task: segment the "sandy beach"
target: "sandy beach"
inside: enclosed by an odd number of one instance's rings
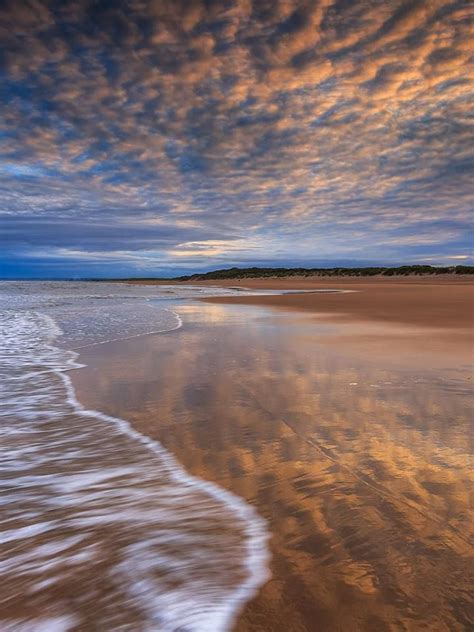
[[[443,364],[445,356],[450,356],[453,363],[472,364],[474,360],[474,281],[468,277],[451,277],[441,278],[419,278],[415,277],[378,279],[309,279],[258,279],[241,281],[242,286],[257,290],[290,290],[295,293],[271,295],[230,297],[215,297],[202,299],[212,303],[225,304],[260,305],[290,312],[299,312],[318,319],[352,326],[339,329],[338,333],[326,339],[334,344],[344,344],[344,349],[378,358],[382,355],[385,362],[392,363],[402,356],[404,361],[419,364]],[[325,293],[330,289],[347,290],[347,293]],[[236,287],[230,283],[226,286]]]
[[[87,406],[128,420],[142,433],[161,442],[193,475],[212,481],[250,502],[266,520],[271,534],[271,578],[242,612],[235,629],[239,632],[303,632],[429,630],[437,632],[466,631],[471,625],[469,587],[472,564],[470,487],[472,373],[468,348],[472,285],[463,281],[391,281],[241,281],[244,287],[311,289],[334,287],[359,290],[353,293],[224,298],[176,302],[173,306],[185,325],[177,331],[106,344],[81,351],[80,359],[87,367],[71,374],[80,401]]]
[[[268,296],[248,296],[236,298],[211,298],[206,300],[218,303],[227,302],[255,305],[261,305],[299,310],[320,314],[327,314],[345,321],[368,320],[415,325],[457,329],[470,328],[473,322],[474,312],[474,281],[467,277],[432,278],[416,277],[379,279],[353,278],[295,278],[285,279],[244,279],[237,285],[253,289],[302,290],[309,293]],[[347,294],[310,293],[309,290],[326,290],[331,288],[349,290]],[[236,283],[229,282],[216,285],[236,287]]]
[[[465,0],[123,0],[6,0],[0,3],[0,38],[2,50],[0,228],[0,632],[474,632],[474,444],[474,287],[472,141],[469,131],[472,90],[472,16]]]

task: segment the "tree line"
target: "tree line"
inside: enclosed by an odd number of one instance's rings
[[[306,276],[355,277],[388,276],[431,275],[453,274],[457,275],[474,274],[474,266],[457,265],[453,266],[409,265],[405,265],[397,267],[386,267],[378,266],[349,268],[345,267],[323,268],[277,268],[257,267],[241,268],[235,267],[178,277],[174,280],[183,281],[222,280],[252,278]]]

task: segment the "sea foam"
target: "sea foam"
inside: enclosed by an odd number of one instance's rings
[[[268,532],[265,523],[250,504],[216,485],[188,474],[162,445],[139,433],[125,420],[86,409],[78,402],[68,372],[81,367],[75,352],[59,347],[57,343],[79,346],[112,340],[119,328],[125,338],[143,333],[143,322],[123,328],[133,305],[124,305],[113,295],[87,311],[90,294],[83,299],[37,297],[0,312],[0,360],[2,456],[1,492],[3,532],[0,538],[0,572],[3,578],[2,600],[0,604],[0,629],[16,631],[66,630],[93,626],[100,630],[149,631],[223,631],[231,628],[239,611],[268,578]],[[172,310],[146,305],[159,314],[161,331],[171,331],[182,324]],[[74,331],[81,318],[81,311],[90,315],[95,310],[95,328],[84,326]],[[103,328],[108,314],[115,314],[118,327]],[[154,317],[147,323],[148,330],[157,331]],[[64,332],[57,322],[66,324]]]

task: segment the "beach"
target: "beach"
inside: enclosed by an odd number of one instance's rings
[[[472,16],[466,0],[62,0],[7,0],[0,3],[2,90],[0,211],[0,632],[474,632],[474,408],[474,287],[472,141],[470,135],[472,84]]]
[[[135,429],[127,418],[104,415],[105,402],[98,408],[87,407],[79,400],[70,376],[86,368],[77,360],[87,349],[106,354],[110,345],[179,331],[184,323],[171,305],[207,292],[183,288],[149,288],[92,282],[0,281],[0,378],[2,393],[0,408],[0,431],[2,436],[0,571],[2,578],[0,594],[0,629],[10,632],[97,630],[159,630],[163,632],[182,630],[225,632],[231,628],[239,611],[268,579],[268,527],[251,504],[217,484],[192,475],[161,443]]]
[[[473,322],[474,312],[474,281],[468,277],[457,278],[452,276],[445,278],[441,277],[371,278],[323,278],[319,277],[278,279],[243,279],[237,284],[233,282],[214,283],[224,287],[247,287],[255,290],[262,289],[304,291],[300,294],[283,294],[271,296],[246,296],[229,300],[250,305],[255,304],[327,314],[350,322],[365,320],[455,329],[470,328]],[[328,294],[321,292],[332,288],[349,291],[347,294]],[[219,297],[207,299],[214,302],[222,302],[228,299]]]
[[[470,429],[472,410],[471,324],[473,285],[464,279],[352,280],[244,280],[238,286],[261,289],[300,290],[340,289],[356,291],[334,294],[326,292],[267,296],[238,296],[175,301],[171,306],[184,324],[180,329],[81,349],[79,359],[87,367],[70,373],[79,401],[86,407],[128,420],[140,434],[160,442],[192,475],[214,483],[240,497],[257,510],[268,526],[271,576],[249,603],[241,602],[235,631],[378,631],[406,630],[463,631],[471,628],[472,506],[470,500],[472,444]]]

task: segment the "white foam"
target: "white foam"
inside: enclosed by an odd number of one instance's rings
[[[159,443],[140,434],[125,420],[86,409],[79,403],[67,372],[82,367],[77,362],[77,353],[55,347],[52,342],[63,333],[51,316],[26,311],[6,314],[0,352],[12,374],[6,378],[8,406],[1,414],[6,424],[14,411],[15,425],[7,436],[12,442],[5,463],[7,473],[18,474],[4,481],[4,490],[11,489],[21,497],[23,504],[32,501],[31,524],[14,527],[17,508],[11,501],[13,515],[3,536],[3,545],[12,545],[9,560],[18,571],[39,576],[29,588],[37,591],[55,581],[49,575],[85,562],[97,552],[93,545],[75,551],[76,539],[98,526],[114,525],[119,520],[121,525],[134,525],[140,536],[122,549],[120,560],[113,568],[114,578],[143,615],[146,625],[139,629],[169,632],[178,629],[201,632],[229,630],[242,607],[268,578],[268,532],[265,523],[252,506],[240,498],[214,484],[190,475]],[[242,558],[233,562],[242,566],[243,577],[228,586],[218,585],[221,577],[216,566],[216,580],[210,580],[209,567],[212,563],[209,545],[200,548],[200,539],[209,537],[184,527],[188,515],[191,522],[196,517],[240,526],[243,538]],[[127,465],[127,452],[121,455],[121,466],[97,465],[101,450],[114,440],[120,448],[122,435],[158,459],[148,462],[139,455]],[[6,623],[2,629],[33,632],[68,629],[75,616],[73,611],[56,618]],[[68,540],[58,533],[57,541],[36,543],[24,553],[19,544],[40,537],[52,537],[65,524],[76,533]],[[69,470],[77,457],[84,459],[92,448],[95,466],[82,471]],[[163,568],[181,580],[173,589],[159,582],[156,577]],[[166,543],[185,547],[188,557],[180,558],[166,552]],[[44,520],[48,512],[66,512],[67,520]],[[240,547],[229,537],[229,559],[233,560]],[[225,548],[221,538],[216,556],[216,565],[224,560]],[[168,479],[167,486],[157,492],[154,483],[161,476]],[[143,534],[143,528],[160,524],[160,532]],[[56,473],[46,474],[35,471],[44,463]],[[22,371],[29,376],[29,392],[25,394]],[[28,430],[33,432],[37,445],[31,445]],[[63,390],[51,382],[52,377],[58,378]],[[64,419],[70,419],[77,427],[70,429]],[[194,496],[197,514],[191,511]],[[200,578],[200,564],[206,571]],[[175,321],[178,328],[183,325],[180,319]],[[29,475],[31,463],[36,469]],[[156,497],[157,509],[152,504]]]
[[[166,618],[164,622],[175,626],[177,617],[182,627],[201,632],[217,632],[229,630],[241,608],[255,595],[259,587],[269,579],[268,563],[269,557],[267,546],[269,535],[265,523],[253,508],[240,498],[212,483],[193,477],[186,472],[171,454],[166,451],[159,443],[139,433],[125,420],[105,415],[96,411],[88,411],[78,401],[70,378],[63,373],[59,373],[66,387],[68,403],[83,414],[116,424],[127,435],[145,445],[162,459],[177,483],[196,486],[218,500],[228,505],[247,525],[247,558],[245,562],[249,576],[228,598],[227,602],[219,605],[209,603],[209,611],[191,614],[188,609],[191,604],[183,604],[180,594],[167,605],[170,610],[169,614],[165,612]],[[163,617],[162,604],[155,604],[150,600],[148,591],[144,591],[140,580],[131,580],[135,594],[143,598],[143,607],[149,608],[154,618],[159,615]],[[137,562],[136,551],[132,551],[132,555],[127,563],[133,565]],[[80,368],[72,355],[68,361],[71,368]],[[145,556],[140,562],[147,564],[151,561]],[[56,323],[51,322],[52,331]]]
[[[76,626],[77,620],[71,616],[61,616],[59,617],[54,617],[37,619],[34,623],[34,628],[31,627],[32,625],[31,621],[24,622],[20,620],[7,622],[2,623],[2,632],[67,632]]]
[[[9,529],[3,530],[0,539],[0,544],[4,544],[9,542],[16,541],[26,538],[30,538],[37,535],[45,533],[54,529],[57,525],[53,522],[39,522],[32,525],[29,525],[25,527],[8,530]]]
[[[145,335],[141,332],[135,334],[102,340],[98,342],[94,342],[72,347],[76,350],[83,349],[92,346],[109,343],[136,338]],[[176,326],[171,326],[165,329],[158,329],[154,330],[152,329],[146,332],[148,335],[168,332],[169,331],[173,331],[182,327],[183,323],[181,317],[175,312],[166,308],[162,308],[174,316],[176,320]]]

